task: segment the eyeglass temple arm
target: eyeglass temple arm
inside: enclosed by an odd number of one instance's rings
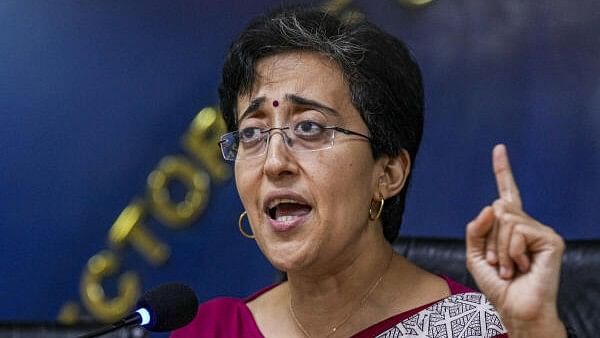
[[[371,137],[368,136],[363,134],[346,129],[339,127],[331,127],[331,129],[341,132],[347,135],[354,135],[362,137],[370,141],[372,141]]]

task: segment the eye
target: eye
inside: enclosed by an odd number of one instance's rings
[[[262,137],[262,131],[260,128],[256,127],[247,127],[249,128],[244,128],[240,130],[239,129],[238,135],[239,133],[240,142],[245,143],[249,143],[257,141],[261,139]]]
[[[294,128],[294,132],[297,136],[304,137],[316,137],[321,136],[324,130],[325,130],[323,126],[313,121],[306,120],[300,122],[296,124]]]

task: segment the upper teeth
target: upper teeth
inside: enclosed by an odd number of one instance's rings
[[[295,200],[282,198],[280,199],[278,199],[280,198],[272,200],[268,205],[268,209],[273,208],[282,203],[299,203],[299,202]]]

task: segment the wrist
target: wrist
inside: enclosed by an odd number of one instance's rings
[[[547,302],[538,307],[534,307],[516,310],[515,308],[504,308],[505,311],[499,311],[502,321],[506,328],[510,338],[527,338],[531,337],[558,338],[567,338],[568,336],[566,327],[559,316],[556,303],[552,302]]]
[[[565,326],[561,320],[558,317],[554,319],[548,319],[541,321],[511,321],[505,324],[510,338],[534,338],[538,337],[553,338],[565,338],[569,337]]]

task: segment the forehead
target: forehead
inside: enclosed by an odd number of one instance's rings
[[[264,97],[265,104],[270,103],[274,100],[282,101],[287,97],[296,95],[310,99],[338,109],[347,108],[351,103],[348,87],[343,74],[338,64],[321,54],[310,52],[290,52],[262,58],[256,65],[256,75],[252,90],[248,94],[239,96],[237,102],[238,114],[242,113],[254,99]]]
[[[323,55],[313,52],[305,52],[300,51],[292,52],[282,53],[263,58],[258,61],[256,65],[257,81],[257,85],[264,85],[276,80],[273,76],[297,75],[306,72],[313,76],[320,74],[324,78],[334,77],[332,81],[343,81],[342,73],[340,67],[331,59]]]

